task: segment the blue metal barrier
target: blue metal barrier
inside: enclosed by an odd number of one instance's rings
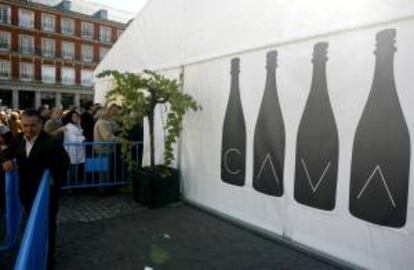
[[[7,219],[6,217],[7,228],[6,243],[8,247],[14,247],[17,243],[17,236],[19,227],[22,217],[22,206],[20,202],[19,195],[19,179],[15,170],[6,173],[6,207]]]
[[[49,242],[49,215],[50,185],[50,175],[48,170],[46,170],[43,176],[35,199],[29,217],[21,244],[14,269],[17,270],[41,270],[46,269],[48,256]]]
[[[131,180],[127,171],[127,165],[121,154],[121,144],[116,142],[86,142],[82,143],[66,143],[63,145],[71,158],[71,165],[68,174],[68,181],[62,185],[62,189],[85,188],[92,187],[113,186],[129,184]],[[131,150],[132,158],[137,161],[140,161],[142,156],[142,142],[131,142]]]
[[[5,212],[6,220],[6,232],[5,236],[4,243],[0,248],[0,252],[2,250],[9,249],[17,245],[18,236],[18,232],[22,218],[22,208],[19,197],[19,184],[17,175],[17,171],[10,171],[5,174],[5,184],[6,206],[6,214]]]

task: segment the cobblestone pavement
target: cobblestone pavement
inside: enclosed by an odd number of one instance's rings
[[[108,219],[133,213],[145,209],[145,208],[134,202],[129,194],[117,194],[99,195],[94,191],[87,193],[74,193],[67,195],[63,195],[60,199],[60,209],[58,213],[58,224],[71,223],[75,222],[86,223]],[[17,254],[17,250],[13,249],[0,253],[0,270],[12,269],[14,264],[15,258]],[[0,239],[4,239],[5,222],[4,213],[0,212]],[[22,224],[22,230],[24,230],[25,224]],[[19,238],[21,239],[23,232],[22,232]],[[65,237],[60,235],[60,231],[58,236]]]
[[[267,240],[199,210],[182,204],[154,210],[147,209],[137,204],[127,195],[96,196],[92,195],[75,195],[62,197],[59,219],[57,250],[57,269],[66,270],[81,270],[86,269],[113,270],[144,270],[146,266],[153,270],[166,269],[194,270],[203,269],[252,269],[256,270],[265,269],[339,269],[331,265],[272,241]]]
[[[128,214],[145,209],[145,208],[134,202],[130,194],[117,194],[99,195],[95,192],[90,193],[63,195],[60,200],[59,212],[58,213],[58,224],[68,222],[92,222],[100,220],[107,219]]]

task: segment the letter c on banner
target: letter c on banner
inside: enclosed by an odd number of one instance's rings
[[[229,168],[228,163],[228,157],[231,152],[234,152],[240,156],[241,156],[242,153],[237,149],[235,148],[230,148],[225,152],[224,161],[224,165],[227,172],[231,174],[236,175],[242,172],[241,171],[241,170],[236,169],[234,171]]]

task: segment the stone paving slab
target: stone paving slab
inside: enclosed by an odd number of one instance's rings
[[[199,210],[183,204],[154,210],[147,209],[133,202],[129,197],[124,195],[120,196],[100,197],[88,195],[73,197],[63,198],[59,219],[57,253],[57,269],[68,270],[78,269],[123,270],[144,270],[146,266],[155,270],[162,269],[182,269],[186,270],[211,269],[247,269],[251,270],[270,269],[339,269],[334,266],[269,240],[260,237]]]

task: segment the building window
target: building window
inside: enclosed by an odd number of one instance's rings
[[[91,45],[82,45],[81,49],[82,59],[83,61],[88,62],[92,62],[93,60],[93,46]]]
[[[109,48],[107,48],[101,47],[100,50],[100,61],[102,61],[104,57],[105,57],[109,50]]]
[[[25,63],[21,62],[20,65],[20,79],[25,81],[29,81],[33,80],[34,74],[34,68],[32,63]]]
[[[42,70],[41,68],[42,76],[42,82],[45,83],[55,83],[55,81],[56,71],[55,66],[46,65],[42,65]]]
[[[62,58],[65,59],[73,59],[74,57],[74,43],[68,42],[62,42]]]
[[[11,68],[10,61],[8,61],[0,60],[0,79],[10,79],[11,75]]]
[[[81,85],[84,86],[92,86],[93,84],[93,71],[91,70],[83,70],[85,69],[81,70]]]
[[[6,24],[10,24],[11,22],[11,10],[10,6],[6,5],[1,5],[0,3],[0,22]]]
[[[20,35],[20,50],[22,54],[25,54],[30,55],[34,53],[34,40],[33,36],[24,35]]]
[[[46,14],[42,14],[42,30],[49,32],[55,32],[55,17],[54,15]]]
[[[74,33],[74,20],[66,18],[62,18],[61,21],[61,30],[62,34],[71,35],[75,34]]]
[[[62,67],[62,84],[67,85],[71,85],[75,84],[75,72],[74,68],[66,67]]]
[[[19,26],[29,28],[34,28],[34,12],[30,10],[23,9],[19,9]]]
[[[81,25],[81,34],[82,38],[91,39],[93,39],[94,33],[94,25],[92,23],[82,22]]]
[[[3,51],[9,51],[11,46],[11,33],[9,32],[0,32],[0,50]]]
[[[106,26],[100,26],[100,41],[106,43],[111,43],[111,28]]]
[[[42,56],[47,57],[51,57],[51,58],[55,57],[55,40],[51,39],[42,38]]]

